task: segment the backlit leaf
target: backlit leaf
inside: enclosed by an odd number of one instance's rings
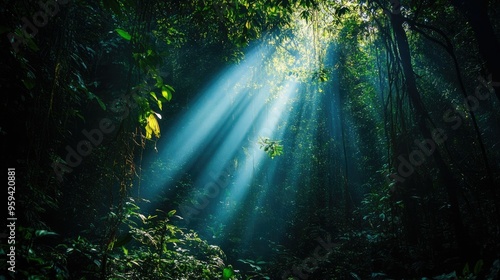
[[[228,267],[227,267],[223,269],[223,279],[226,280],[231,278],[234,274],[234,272],[232,268]]]
[[[176,210],[172,210],[170,211],[166,214],[170,217],[172,217],[176,212]]]
[[[162,86],[162,96],[168,101],[170,101],[172,98],[172,92],[171,87],[164,85],[166,86]]]
[[[45,230],[38,230],[35,232],[35,236],[39,237],[44,236],[58,235],[57,233]]]
[[[153,135],[154,134],[156,138],[159,138],[160,136],[160,128],[157,120],[154,114],[152,113],[148,116],[147,121],[146,128],[146,136],[145,134],[146,139],[151,139]]]
[[[123,38],[129,41],[130,41],[132,37],[131,34],[130,34],[126,31],[122,29],[115,29],[116,32]]]

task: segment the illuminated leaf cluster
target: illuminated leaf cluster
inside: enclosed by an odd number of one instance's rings
[[[281,140],[270,140],[269,138],[265,137],[260,137],[259,139],[260,149],[263,149],[268,155],[271,159],[274,159],[274,157],[279,156],[283,154],[283,145],[280,144]]]

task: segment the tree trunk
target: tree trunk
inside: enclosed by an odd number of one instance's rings
[[[486,62],[486,66],[492,76],[492,84],[495,89],[497,98],[500,100],[500,44],[496,37],[491,23],[489,19],[487,9],[487,1],[467,0],[451,0],[452,5],[458,9],[467,19],[475,35],[478,45],[480,54]]]
[[[348,162],[346,142],[345,128],[344,107],[344,91],[341,89],[338,96],[339,102],[339,108],[338,113],[339,111],[340,126],[342,141],[342,145],[345,171],[343,181],[343,186],[345,205],[345,215],[346,221],[349,225],[352,215],[352,211],[353,207],[352,203],[352,199],[349,188],[349,181]]]
[[[426,139],[433,139],[431,130],[426,123],[426,112],[421,99],[417,86],[411,60],[411,54],[407,37],[403,27],[404,18],[398,13],[391,13],[390,18],[398,49],[405,79],[405,86],[414,111],[417,124],[422,135]],[[439,180],[440,184],[445,186],[450,206],[450,218],[453,226],[458,248],[463,259],[468,260],[475,257],[476,248],[472,244],[471,239],[467,233],[462,221],[459,205],[457,190],[458,185],[451,172],[444,160],[437,146],[436,149],[432,155],[439,171]]]

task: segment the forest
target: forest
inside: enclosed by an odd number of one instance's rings
[[[0,88],[2,96],[0,134],[4,193],[5,226],[0,233],[2,264],[0,279],[173,279],[243,280],[254,279],[447,280],[500,279],[500,112],[496,109],[500,104],[500,0],[182,0],[95,0],[2,0],[0,24],[1,46]]]

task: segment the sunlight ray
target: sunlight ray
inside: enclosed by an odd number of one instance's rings
[[[293,81],[286,82],[283,90],[276,99],[272,101],[272,104],[268,105],[268,111],[270,112],[265,114],[254,123],[254,132],[249,135],[248,140],[249,145],[241,155],[244,158],[241,160],[242,165],[233,175],[234,181],[229,190],[231,194],[229,198],[234,204],[239,205],[247,194],[252,181],[255,177],[263,164],[267,156],[259,147],[257,143],[259,136],[268,135],[272,137],[279,136],[282,132],[276,133],[276,128],[280,122],[286,122],[289,116],[289,111],[284,109],[289,103],[297,92],[297,83]],[[235,212],[238,211],[238,207],[228,210],[222,210],[216,213],[216,217],[220,222],[225,223],[232,218]]]
[[[231,147],[223,144],[228,142],[227,132],[232,131],[231,140],[243,135],[250,122],[251,124],[249,113],[245,111],[251,104],[258,112],[263,105],[265,91],[258,91],[257,96],[250,98],[246,87],[255,79],[260,79],[259,65],[272,53],[272,48],[257,46],[248,53],[243,63],[231,67],[222,74],[206,89],[201,92],[198,98],[185,114],[181,116],[175,124],[161,137],[169,141],[161,141],[157,144],[160,151],[158,157],[167,159],[170,165],[168,174],[164,174],[165,182],[161,186],[167,189],[181,176],[183,171],[188,170],[194,165],[201,162],[203,158],[214,158],[213,153],[228,153],[225,149],[218,151],[220,147]],[[146,196],[155,194],[158,190],[150,190],[142,195]],[[215,174],[221,170],[214,170]]]

